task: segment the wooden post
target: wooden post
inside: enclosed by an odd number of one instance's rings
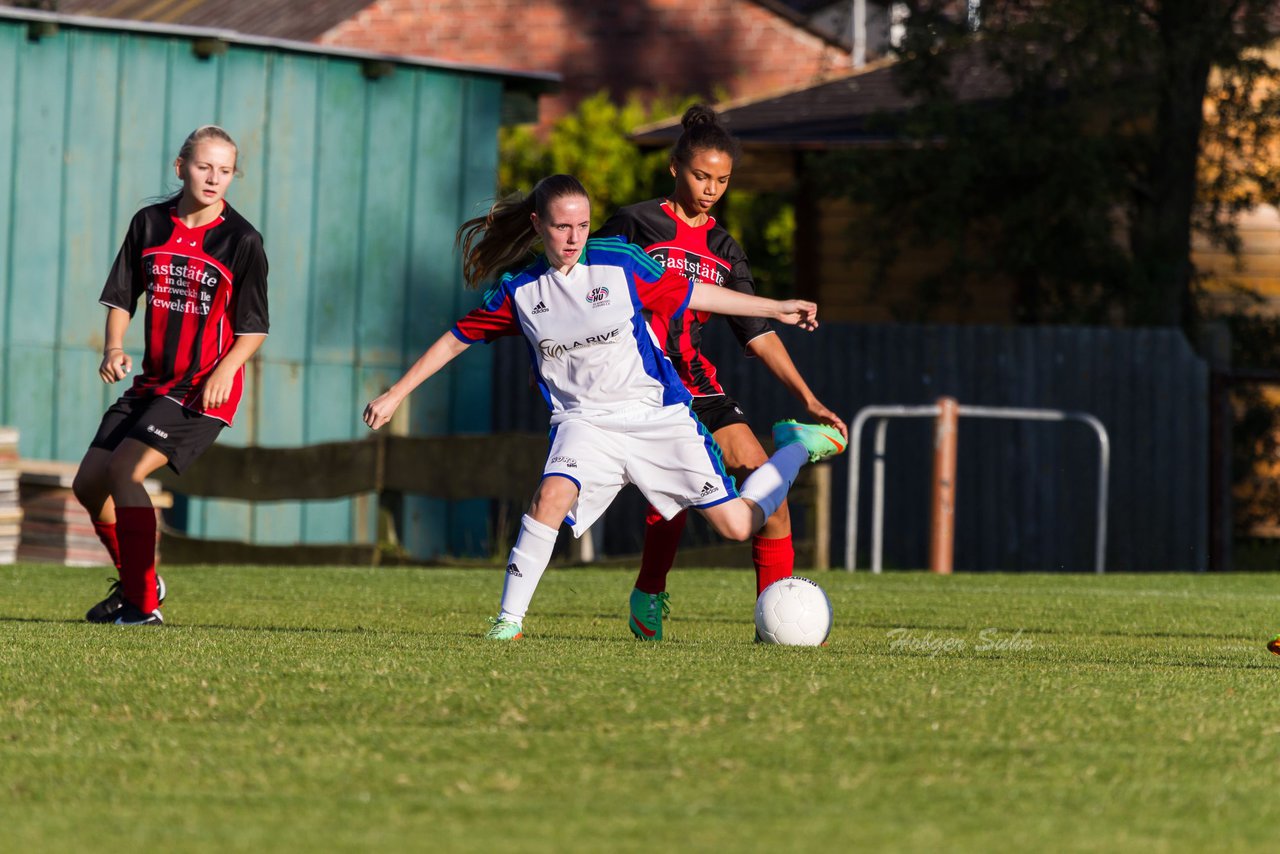
[[[814,551],[813,565],[815,569],[825,570],[830,568],[831,502],[831,468],[829,463],[821,463],[810,467],[814,485],[814,492],[811,513],[813,531]]]
[[[951,574],[953,567],[954,544],[955,484],[957,454],[958,404],[954,398],[944,397],[938,399],[939,411],[935,428],[935,448],[932,499],[932,513],[930,555],[930,571],[937,574]]]

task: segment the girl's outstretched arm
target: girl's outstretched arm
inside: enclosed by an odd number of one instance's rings
[[[769,318],[810,331],[817,328],[817,304],[803,300],[775,300],[763,297],[743,294],[725,287],[698,282],[694,284],[688,308],[718,314]]]
[[[437,372],[470,346],[450,332],[446,332],[432,344],[398,381],[387,391],[369,403],[364,410],[363,420],[372,429],[376,430],[390,421],[402,400],[419,385]]]

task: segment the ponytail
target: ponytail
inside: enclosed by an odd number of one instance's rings
[[[461,250],[463,261],[463,275],[466,287],[474,289],[521,261],[538,237],[531,220],[531,213],[545,219],[551,202],[566,196],[587,197],[586,190],[576,178],[568,175],[554,175],[541,179],[528,195],[518,192],[497,200],[486,214],[465,221],[458,230],[455,242]]]

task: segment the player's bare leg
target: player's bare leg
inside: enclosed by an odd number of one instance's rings
[[[111,493],[111,480],[108,468],[114,452],[99,448],[89,448],[79,466],[72,487],[77,499],[89,514],[96,534],[106,549],[117,572],[117,579],[111,579],[107,597],[90,608],[86,615],[86,621],[98,623],[113,622],[126,603],[120,578],[121,558],[115,501]],[[163,579],[157,573],[155,582],[157,606],[165,600],[167,591]]]

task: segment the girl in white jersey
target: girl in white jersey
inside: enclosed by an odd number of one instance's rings
[[[843,435],[829,427],[785,422],[775,426],[776,454],[737,490],[725,470],[718,446],[689,409],[690,397],[645,321],[645,310],[676,316],[688,309],[773,319],[809,330],[817,328],[815,303],[799,300],[779,301],[736,293],[667,273],[640,249],[617,238],[589,241],[590,203],[582,185],[572,176],[556,175],[540,180],[529,196],[500,199],[487,214],[464,223],[458,233],[466,282],[473,286],[517,262],[540,239],[545,254],[521,272],[507,275],[487,293],[484,302],[438,339],[388,391],[368,404],[363,419],[374,430],[388,422],[404,397],[472,344],[521,333],[526,339],[539,385],[551,411],[551,445],[544,471],[509,557],[500,611],[486,637],[499,640],[518,639],[532,595],[551,558],[560,525],[567,522],[578,537],[602,514],[622,486],[634,482],[654,507],[668,518],[689,507],[699,510],[720,535],[740,542],[750,537],[776,509],[803,464],[844,450]]]

